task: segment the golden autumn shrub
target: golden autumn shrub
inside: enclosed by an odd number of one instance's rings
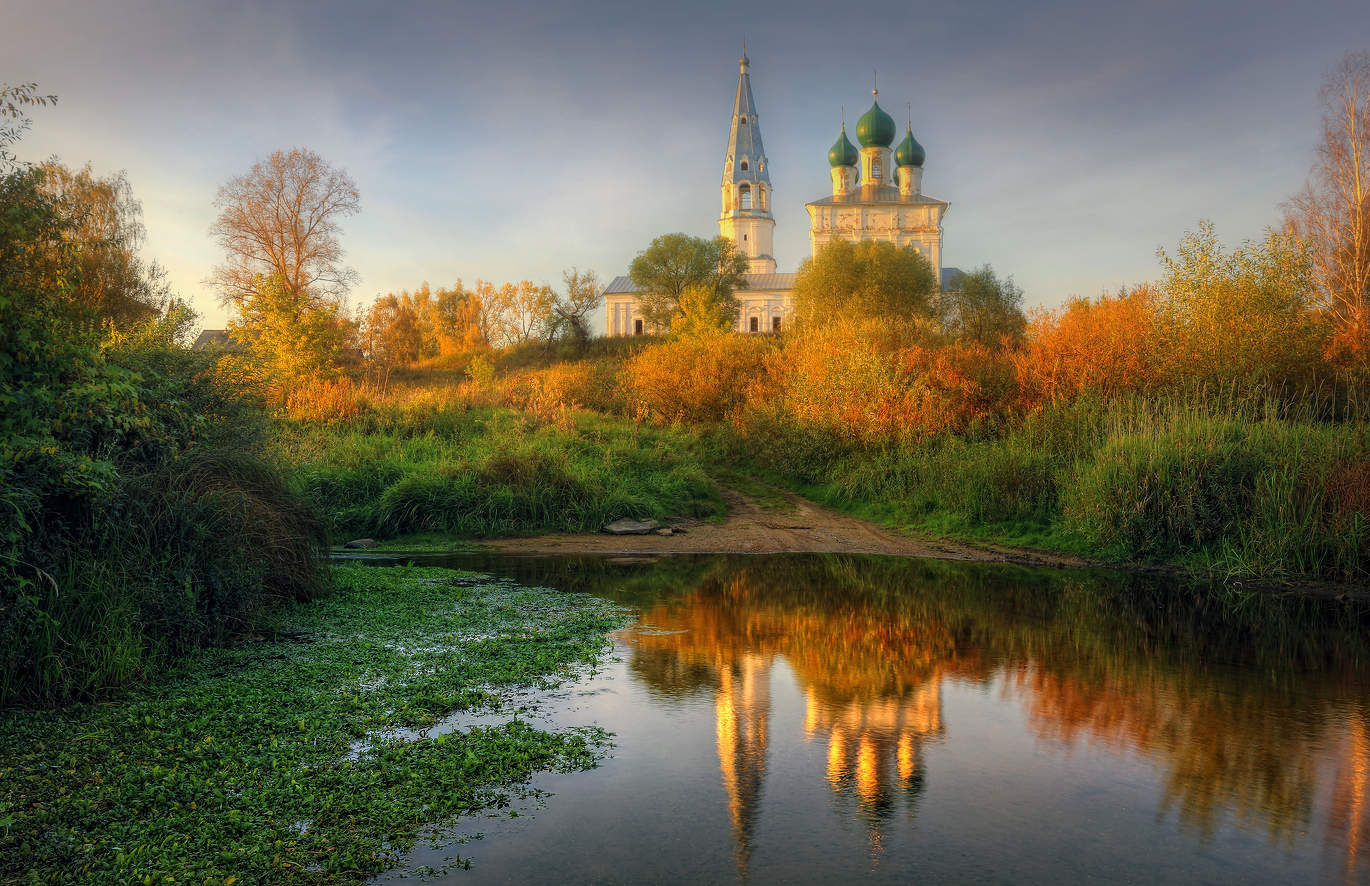
[[[1096,300],[1073,298],[1061,309],[1035,312],[1028,325],[1026,345],[1011,357],[1019,386],[1030,406],[1087,395],[1111,398],[1121,394],[1154,390],[1164,383],[1169,368],[1162,350],[1155,293],[1144,286],[1112,296],[1102,296]]]
[[[799,424],[827,428],[845,439],[868,442],[914,439],[966,429],[1015,399],[1011,369],[1000,354],[977,342],[942,344],[930,328],[917,324],[892,324],[882,320],[833,324],[792,337],[768,362],[769,378],[776,400],[774,404]]]
[[[720,333],[665,342],[644,349],[631,358],[621,376],[630,412],[664,422],[715,423],[724,421],[751,396],[765,396],[756,390],[765,373],[767,356],[775,351],[774,338]]]

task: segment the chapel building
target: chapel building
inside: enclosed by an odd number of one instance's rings
[[[895,148],[896,124],[876,100],[856,125],[858,148],[850,142],[843,124],[837,141],[828,153],[833,194],[808,203],[811,255],[835,237],[851,241],[883,240],[918,251],[929,260],[945,289],[961,275],[957,269],[941,267],[942,219],[951,204],[922,194],[924,150],[912,134],[910,121],[903,140]],[[794,308],[792,294],[796,274],[778,272],[773,252],[773,194],[749,72],[750,62],[743,48],[720,189],[721,211],[718,221],[719,234],[732,240],[749,263],[745,287],[734,293],[741,305],[735,331],[751,333],[781,331],[787,324]],[[604,290],[607,336],[638,335],[648,332],[637,301],[637,287],[627,275],[615,277]]]

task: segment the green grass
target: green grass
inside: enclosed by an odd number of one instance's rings
[[[1365,581],[1370,578],[1370,424],[1358,421],[1327,422],[1258,403],[1225,407],[1179,400],[1163,402],[1125,401],[1105,407],[1086,401],[1051,408],[999,428],[964,437],[946,436],[900,446],[852,447],[814,439],[813,430],[772,429],[761,439],[732,441],[721,448],[749,461],[755,473],[827,505],[894,528],[947,537],[1052,550],[1110,562],[1165,563],[1228,579]]]
[[[386,730],[428,727],[456,709],[490,705],[503,688],[556,681],[607,650],[606,632],[621,623],[620,613],[597,599],[491,581],[473,582],[450,570],[352,567],[335,569],[337,590],[329,599],[281,607],[265,635],[189,655],[174,670],[111,703],[0,715],[0,880],[15,882],[164,883],[353,883],[395,864],[423,830],[447,823],[458,815],[505,802],[502,787],[520,783],[536,770],[592,767],[606,736],[589,730],[550,734],[520,723],[410,740],[384,739]],[[379,736],[369,751],[349,760],[351,743],[366,736]]]
[[[682,431],[642,428],[624,420],[574,413],[559,424],[543,424],[508,410],[455,410],[371,418],[356,426],[290,424],[280,427],[274,443],[293,483],[329,522],[336,536],[389,538],[420,533],[440,533],[465,539],[551,531],[594,531],[620,517],[711,516],[723,511],[719,490],[691,449],[692,439]]]
[[[326,594],[330,583],[326,564],[327,534],[314,513],[286,488],[273,465],[249,453],[210,448],[193,450],[150,471],[127,474],[99,503],[86,526],[49,537],[46,568],[39,579],[5,588],[0,603],[0,706],[93,698],[162,668],[171,657],[251,628],[262,607],[280,599],[307,600]]]

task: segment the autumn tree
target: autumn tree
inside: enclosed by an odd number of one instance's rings
[[[88,165],[79,171],[71,169],[54,160],[39,165],[43,190],[50,195],[67,223],[62,240],[77,271],[68,295],[82,304],[97,321],[107,321],[117,328],[126,328],[166,313],[174,303],[163,269],[157,264],[144,262],[139,253],[145,239],[141,203],[135,199],[125,173],[97,178]]]
[[[709,290],[712,300],[736,304],[733,293],[746,286],[747,260],[732,240],[720,236],[708,241],[678,232],[657,237],[630,265],[629,274],[638,289],[638,301],[644,318],[653,328],[666,329],[679,309],[681,295],[689,287],[702,287]]]
[[[975,341],[988,346],[995,346],[1006,340],[1015,341],[1022,337],[1026,324],[1026,318],[1022,309],[1023,290],[1014,283],[1012,276],[1000,280],[989,265],[984,266],[960,277],[960,288],[942,292],[939,303],[944,331],[955,339],[963,341]]]
[[[487,339],[492,346],[501,347],[517,345],[530,341],[544,328],[556,299],[551,287],[526,281],[505,284],[497,289],[481,280],[478,287]]]
[[[1286,232],[1269,230],[1264,240],[1246,242],[1230,252],[1222,247],[1211,222],[1202,221],[1198,230],[1182,237],[1174,255],[1164,250],[1157,251],[1165,274],[1159,285],[1158,327],[1175,379],[1182,384],[1267,382],[1303,384],[1318,364],[1325,341],[1325,327],[1312,309],[1317,296],[1311,280],[1308,253],[1299,239]]]
[[[400,295],[386,294],[375,301],[365,317],[363,341],[367,359],[380,366],[390,367],[412,364],[424,355],[424,330],[413,301],[406,292]]]
[[[1294,232],[1311,248],[1311,271],[1320,302],[1334,324],[1331,348],[1333,356],[1365,365],[1370,364],[1370,51],[1348,53],[1326,79],[1319,95],[1323,106],[1323,130],[1310,180],[1302,192],[1287,205],[1287,219]]]
[[[277,151],[255,164],[247,174],[233,178],[220,188],[214,205],[220,210],[210,232],[227,254],[225,263],[216,268],[212,279],[226,302],[237,302],[255,295],[260,278],[273,278],[296,295],[308,294],[313,300],[341,297],[356,279],[356,272],[344,265],[340,222],[360,210],[357,186],[345,170],[332,167],[323,158],[309,150],[296,148],[287,152]]]
[[[546,324],[548,342],[560,339],[569,339],[580,354],[585,352],[591,335],[590,324],[590,314],[602,304],[602,288],[597,275],[594,271],[581,271],[575,266],[563,272],[565,292],[556,294]]]
[[[332,376],[338,373],[344,352],[355,330],[336,301],[315,299],[308,292],[295,289],[278,275],[259,278],[248,296],[238,302],[239,317],[228,325],[229,336],[245,349],[269,378],[280,385],[311,378]]]
[[[928,261],[914,249],[902,248],[885,241],[850,241],[834,239],[820,249],[817,254],[802,263],[794,285],[795,318],[803,326],[819,327],[838,319],[929,320],[934,314],[933,297],[937,290],[936,275]]]

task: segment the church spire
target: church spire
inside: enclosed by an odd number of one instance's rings
[[[776,264],[770,253],[774,221],[771,210],[771,184],[749,72],[750,64],[744,39],[721,187],[720,234],[734,240],[740,252],[748,257],[751,273],[774,273]]]

